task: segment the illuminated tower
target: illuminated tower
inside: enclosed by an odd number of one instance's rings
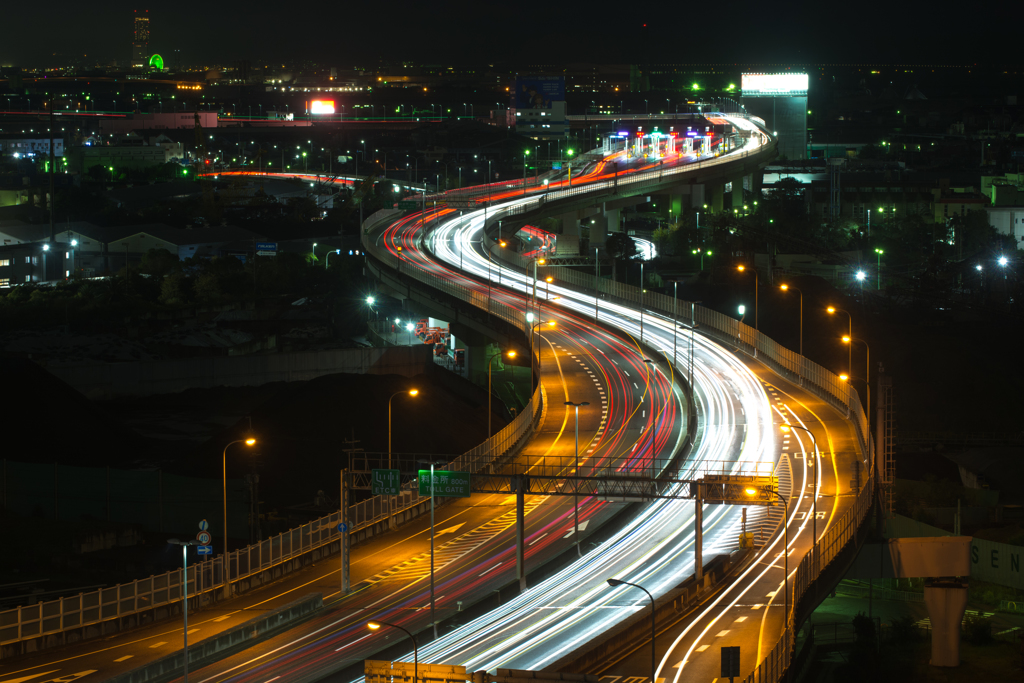
[[[149,51],[148,47],[150,32],[148,10],[145,10],[145,15],[138,15],[136,9],[134,19],[133,46],[131,64],[132,68],[144,68],[147,64],[149,56]]]

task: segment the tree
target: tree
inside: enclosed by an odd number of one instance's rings
[[[635,258],[640,254],[634,239],[624,233],[613,233],[608,236],[605,245],[606,251],[612,259],[613,265],[613,280],[617,280],[617,265],[619,260],[630,260]]]
[[[176,269],[180,269],[180,262],[177,256],[165,249],[159,248],[150,249],[143,255],[140,266],[141,272],[149,274],[156,278],[162,278],[171,272]]]

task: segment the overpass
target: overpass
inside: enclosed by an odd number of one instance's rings
[[[831,372],[782,347],[741,322],[695,305],[556,266],[544,270],[555,279],[550,291],[559,299],[538,304],[542,317],[555,308],[569,309],[597,325],[615,326],[640,339],[641,345],[669,356],[672,366],[687,367],[687,355],[678,351],[675,330],[681,319],[699,332],[702,359],[681,373],[698,403],[708,407],[723,375],[737,382],[751,371],[723,365],[709,376],[704,367],[722,364],[721,350],[734,349],[746,357],[765,387],[760,392],[795,396],[803,411],[777,403],[781,419],[811,431],[822,430],[828,438],[830,454],[795,461],[786,444],[780,454],[790,474],[779,484],[794,506],[788,509],[787,524],[802,521],[791,549],[801,559],[785,582],[748,569],[729,595],[740,597],[759,584],[770,587],[768,607],[779,606],[775,596],[789,587],[788,612],[768,621],[777,638],[765,648],[757,636],[757,648],[742,659],[750,681],[779,680],[790,664],[794,623],[790,615],[805,615],[814,596],[822,596],[821,584],[834,581],[856,545],[873,497],[873,477],[861,475],[872,470],[872,447],[866,419],[855,391]],[[524,182],[486,188],[489,197],[482,197],[482,189],[429,198],[433,201],[454,199],[448,206],[475,207],[470,214],[403,235],[401,244],[415,243],[433,255],[441,267],[488,282],[495,279],[493,257],[509,261],[500,271],[504,289],[530,297],[533,263],[496,248],[486,254],[473,247],[485,225],[545,209],[555,210],[680,185],[690,181],[745,173],[769,156],[770,137],[760,130],[760,144],[715,159],[669,168],[655,168],[621,178],[601,173],[574,188],[563,181],[546,183],[547,191]],[[565,656],[555,657],[543,622],[527,630],[525,617],[516,615],[517,628],[536,635],[516,636],[516,643],[534,642],[532,651],[503,649],[504,657],[485,652],[456,636],[442,639],[423,653],[437,661],[459,661],[471,667],[531,668],[557,665],[572,666],[567,647],[554,650]],[[692,643],[684,643],[676,680],[687,666],[694,669],[700,638],[729,611],[737,609],[739,597],[731,597],[723,608],[716,603],[697,615],[678,638],[691,637]],[[373,272],[410,271],[408,256],[364,238]],[[613,626],[614,619],[579,617],[574,626],[590,637]],[[442,277],[436,272],[422,272],[415,278],[430,287],[447,288],[453,276]],[[587,593],[587,604],[615,604],[616,596],[605,594],[595,584]],[[816,501],[824,494],[832,500],[831,510],[819,528]],[[493,306],[493,298],[463,284],[479,307]],[[772,449],[774,434],[761,430],[756,447]],[[687,519],[662,508],[654,515],[685,525]],[[746,430],[757,407],[750,413],[739,411],[719,417],[734,420],[745,414]],[[777,536],[760,554],[768,558],[781,541]],[[829,431],[829,419],[846,420],[844,429]],[[539,595],[540,587],[530,592],[530,602],[558,599]],[[658,668],[664,676],[671,674],[667,653]],[[668,556],[648,556],[645,566],[668,561]],[[710,438],[710,424],[703,423],[697,441]],[[389,223],[390,215],[366,226],[369,231]],[[740,452],[748,452],[751,441],[744,437]],[[728,519],[720,515],[715,522],[728,527]],[[474,640],[492,640],[474,631]],[[645,573],[657,583],[656,569]],[[605,566],[610,558],[589,561]],[[749,393],[739,401],[755,402]],[[821,474],[830,464],[833,472]]]
[[[589,282],[573,270],[550,271],[558,276],[554,291],[563,297],[559,306],[584,319],[593,311],[593,327],[609,325],[644,340],[642,348],[671,354],[669,365],[653,374],[673,372],[688,380],[692,391],[701,403],[704,419],[695,447],[709,449],[720,441],[727,445],[720,457],[771,455],[774,461],[773,435],[766,427],[772,423],[768,399],[755,377],[730,360],[733,348],[748,357],[757,355],[779,385],[788,379],[819,399],[825,407],[853,417],[852,428],[858,453],[870,454],[870,441],[856,393],[827,371],[777,345],[750,328],[713,311],[691,306],[690,323],[698,323],[701,334],[692,339],[696,361],[687,372],[686,353],[676,353],[674,333],[680,320],[678,302],[651,296],[641,299],[637,290],[617,284]],[[436,265],[415,262],[406,255],[400,257],[386,247],[364,236],[370,270],[402,281],[409,291],[418,290],[429,296],[443,296],[449,306],[459,301],[487,314],[491,324],[496,320],[523,333],[528,330],[521,304],[532,282],[527,273],[518,271],[514,263],[503,269],[501,289],[507,290],[505,298],[486,296],[480,285],[487,268],[478,257],[468,260],[463,274],[476,277],[476,287],[467,281],[454,281],[452,265],[454,255],[464,249],[472,254],[469,243],[484,224],[478,209],[445,230],[439,219],[430,231],[417,230],[416,221],[405,221],[412,233],[409,239],[436,255]],[[315,552],[318,559],[336,551],[339,536],[334,528],[340,517],[336,516],[313,523],[308,528],[267,543],[265,556],[262,547],[231,555],[225,564],[215,560],[193,578],[202,593],[210,596],[219,587],[226,568],[230,582],[244,589],[246,583],[258,583],[274,577],[279,567],[303,562],[304,553]],[[848,502],[820,533],[817,557],[804,556],[794,577],[793,597],[806,595],[823,567],[828,567],[855,538],[858,524],[863,521],[871,494],[870,485],[849,487],[841,494]],[[97,601],[74,610],[74,606],[61,604],[55,621],[59,624],[95,624],[108,610],[100,605],[116,605],[116,615],[121,619],[128,613],[125,602],[144,604],[158,597],[165,606],[179,598],[180,574],[174,584],[153,585],[145,592],[138,587],[97,596]],[[451,466],[473,472],[492,463],[497,448],[503,453],[520,446],[533,429],[537,419],[555,401],[545,401],[543,387],[537,387],[530,405],[510,428]],[[764,656],[746,667],[757,680],[777,680],[788,664],[791,649],[790,630],[778,629],[784,634]],[[694,516],[651,503],[643,523],[650,524],[662,519],[662,540],[674,537],[666,528],[692,527]],[[30,614],[18,628],[20,634],[48,633],[50,638],[59,637],[60,628],[54,629],[54,610],[42,606],[33,622]],[[716,406],[726,399],[715,385],[725,375],[746,386],[734,399],[736,407],[715,417]],[[735,538],[738,520],[720,511],[709,511],[704,525],[723,527],[726,539]],[[788,486],[795,499],[788,521],[793,524],[798,513],[804,514],[804,528],[809,507],[804,486],[797,488],[791,475]],[[362,529],[387,522],[376,501],[369,501],[362,519],[350,517]],[[520,201],[504,197],[487,207],[497,216],[516,215]],[[369,231],[392,226],[398,212],[386,212],[371,219],[365,226]],[[546,203],[553,192],[565,192],[564,198],[576,200],[587,188],[566,186],[543,194]],[[575,622],[581,633],[598,633],[614,623],[601,620],[587,624]],[[402,515],[417,505],[421,511],[423,502],[413,491],[403,495]],[[632,559],[592,556],[597,550],[583,558],[593,561],[625,562],[620,568],[628,572]],[[588,593],[588,598],[604,600],[610,608],[621,603],[621,596],[613,593],[602,597]],[[761,552],[762,558],[779,547],[778,534]],[[741,416],[761,415],[758,423],[740,425]],[[628,619],[635,609],[606,610]],[[653,566],[665,569],[665,557],[651,557]],[[540,594],[540,585],[521,597],[535,600]],[[694,559],[692,550],[682,549],[674,557]],[[654,533],[635,525],[623,533]],[[551,302],[544,302],[540,311],[553,311]],[[443,638],[438,643],[438,648],[454,647]],[[839,477],[836,473],[834,494],[839,495]],[[754,436],[746,438],[756,424],[761,425]],[[680,537],[680,544],[692,547],[692,542]],[[806,460],[802,472],[806,483]],[[544,360],[559,358],[551,353]],[[778,575],[768,580],[780,583]],[[554,590],[566,592],[562,584]],[[771,522],[781,521],[776,513]],[[580,574],[571,574],[576,583]],[[750,584],[754,580],[745,578],[743,583]],[[455,211],[444,214],[450,219]],[[60,615],[68,609],[67,618]]]

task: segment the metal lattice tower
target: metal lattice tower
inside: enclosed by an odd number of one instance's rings
[[[841,201],[840,172],[844,159],[827,159],[827,163],[829,168],[830,190],[829,219],[831,223],[839,220],[841,212]]]
[[[879,442],[881,446],[881,486],[884,497],[884,508],[890,517],[893,513],[895,480],[896,476],[896,466],[894,454],[896,439],[896,427],[892,380],[891,376],[880,374],[878,382],[879,392],[879,404],[878,408],[879,426]]]

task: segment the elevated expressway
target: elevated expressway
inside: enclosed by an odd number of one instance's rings
[[[538,319],[568,317],[578,325],[587,319],[640,341],[646,357],[666,358],[675,377],[682,374],[690,384],[698,422],[697,436],[684,462],[654,460],[667,493],[687,494],[673,479],[689,479],[707,471],[746,472],[777,464],[781,492],[788,500],[790,585],[795,596],[802,596],[819,572],[853,539],[870,502],[870,479],[858,482],[855,474],[870,466],[867,425],[855,393],[831,373],[779,346],[736,320],[696,306],[693,310],[699,333],[692,337],[692,375],[688,372],[690,349],[673,336],[673,317],[689,323],[690,303],[682,302],[683,316],[673,316],[671,299],[650,296],[644,301],[642,326],[638,291],[618,284],[602,299],[578,272],[557,268],[547,270],[557,282],[541,292]],[[627,587],[610,588],[604,581],[610,576],[642,585],[656,596],[665,595],[690,574],[694,563],[694,504],[681,500],[655,500],[608,539],[565,570],[490,613],[420,649],[421,661],[466,665],[467,669],[541,669],[573,662],[573,653],[639,610],[647,609],[647,600]],[[382,267],[370,269],[385,278],[387,267],[423,280],[432,276],[471,290],[469,297],[491,310],[497,305],[522,310],[534,284],[528,262],[504,265],[479,248],[486,223],[566,201],[578,203],[687,183],[687,173],[721,177],[745,171],[773,142],[759,130],[739,150],[711,161],[640,171],[627,180],[598,166],[573,187],[550,183],[546,192],[531,193],[530,188],[490,191],[489,201],[475,191],[474,200],[488,205],[454,218],[451,209],[439,209],[420,218],[400,220],[364,243]],[[783,534],[771,523],[773,537],[729,588],[683,620],[669,650],[660,657],[657,677],[678,679],[691,669],[710,680],[718,649],[700,657],[711,645],[744,644],[741,670],[759,680],[776,680],[788,664],[791,650],[783,604]],[[704,512],[705,554],[736,547],[742,511],[732,506],[707,506]],[[787,422],[815,433],[821,449],[816,455],[805,432],[782,439],[775,425]],[[557,410],[558,402],[578,399],[548,390],[547,411]],[[608,471],[601,461],[581,464],[581,474]],[[817,533],[818,556],[810,556],[812,526]],[[782,522],[782,509],[772,508],[771,522]],[[601,431],[585,434],[581,425],[581,444]],[[559,358],[559,348],[552,344],[551,355]]]
[[[678,305],[684,331],[674,330],[672,300],[650,295],[644,302],[642,332],[635,288],[605,285],[603,299],[582,275],[554,268],[550,301],[542,294],[537,319],[556,318],[557,326],[538,335],[544,407],[524,413],[539,426],[515,462],[490,463],[490,446],[452,469],[509,468],[565,476],[573,470],[570,414],[562,402],[588,400],[593,408],[580,414],[580,473],[646,477],[654,469],[659,495],[687,495],[681,480],[709,471],[742,471],[778,465],[781,489],[789,499],[791,591],[803,596],[820,570],[847,547],[865,513],[871,487],[850,486],[849,465],[868,454],[866,425],[855,393],[834,376],[734,320],[694,306],[698,334],[693,336],[688,303]],[[485,615],[456,627],[420,649],[420,661],[461,664],[471,669],[571,667],[573,652],[648,609],[645,597],[604,583],[611,576],[642,585],[662,599],[694,572],[694,504],[684,499],[661,498],[633,508],[597,545],[583,544],[584,556]],[[319,681],[378,653],[385,635],[371,636],[364,627],[368,619],[392,621],[427,636],[431,620],[423,554],[424,524],[419,519],[403,534],[411,559],[359,582],[349,596],[337,594],[337,569],[289,590],[323,590],[330,612],[281,637],[193,673],[196,681]],[[483,207],[462,212],[443,206],[419,216],[380,215],[366,224],[367,268],[389,286],[449,307],[475,325],[505,328],[510,340],[525,331],[526,291],[533,281],[521,267],[488,260],[475,244],[485,221]],[[727,590],[707,594],[711,601],[674,619],[660,620],[658,678],[709,677],[718,655],[706,645],[743,644],[742,671],[759,681],[778,680],[792,652],[783,627],[780,508],[773,508],[762,525],[767,543]],[[515,520],[506,513],[491,521],[479,520],[438,549],[445,554],[437,575],[437,615],[455,617],[458,601],[515,582],[520,573],[511,536]],[[487,221],[565,198],[575,201],[629,189],[621,173],[606,178],[600,162],[572,182],[506,189],[510,196],[488,189]],[[570,548],[576,538],[571,497],[528,497],[525,562],[534,564]],[[704,507],[704,557],[736,548],[741,510],[729,506]],[[603,492],[580,485],[580,520],[597,524],[624,508]],[[649,188],[686,180],[685,167],[634,170],[630,179]],[[774,424],[785,421],[811,429],[823,451],[811,458],[806,439],[781,439]],[[693,172],[728,174],[733,159],[727,156],[691,164]],[[808,556],[814,492],[818,493],[818,559]],[[771,153],[764,135],[758,145],[734,151],[744,168],[758,155]],[[696,407],[697,428],[688,448],[682,419],[687,399]],[[645,676],[650,665],[628,658],[606,666]],[[449,506],[442,519],[469,519],[473,509]],[[482,190],[458,198],[482,203]],[[482,315],[466,314],[465,301]],[[490,495],[483,506],[503,502]]]

